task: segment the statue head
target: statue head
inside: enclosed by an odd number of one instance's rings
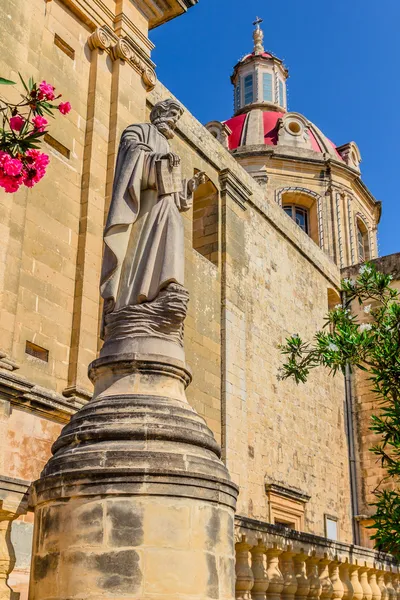
[[[150,115],[150,121],[163,135],[169,139],[174,138],[174,133],[177,123],[184,111],[183,107],[175,100],[171,99],[167,99],[156,104],[153,108]]]

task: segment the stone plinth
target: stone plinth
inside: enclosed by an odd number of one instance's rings
[[[231,600],[234,596],[234,555],[233,522],[237,491],[220,459],[220,450],[206,424],[189,405],[184,391],[190,380],[190,375],[183,363],[160,357],[125,356],[101,358],[90,365],[89,374],[95,385],[94,398],[74,416],[54,444],[52,457],[34,487],[32,499],[35,507],[35,523],[30,600],[40,600],[150,598]]]

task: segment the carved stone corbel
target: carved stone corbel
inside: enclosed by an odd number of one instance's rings
[[[114,61],[120,59],[128,62],[133,59],[134,54],[133,50],[127,41],[120,37],[117,42],[117,43],[112,46],[111,51],[111,57]]]
[[[154,69],[150,60],[148,62],[142,58],[140,56],[137,50],[124,38],[120,38],[115,45],[112,46],[111,51],[111,56],[114,61],[120,59],[129,63],[141,74],[142,79],[147,91],[151,91],[156,85],[157,79]]]
[[[103,27],[98,27],[89,37],[87,41],[90,49],[93,50],[97,48],[104,50],[108,50],[111,46],[113,41],[111,37],[107,31]]]

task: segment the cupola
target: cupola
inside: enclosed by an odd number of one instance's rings
[[[235,115],[245,113],[255,108],[285,112],[287,107],[286,81],[288,77],[288,72],[282,61],[264,49],[264,34],[260,26],[263,20],[258,17],[254,23],[255,29],[253,33],[254,45],[253,52],[243,57],[235,67],[231,80],[234,86],[234,99]]]

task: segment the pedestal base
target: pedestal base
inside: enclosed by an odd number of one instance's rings
[[[105,599],[232,600],[234,596],[234,557],[233,522],[237,491],[219,457],[219,448],[206,424],[187,403],[184,390],[190,379],[188,371],[175,361],[124,357],[124,360],[101,359],[93,364],[90,371],[95,383],[96,396],[74,416],[54,445],[54,455],[45,468],[41,478],[34,486],[35,524],[30,600]]]

